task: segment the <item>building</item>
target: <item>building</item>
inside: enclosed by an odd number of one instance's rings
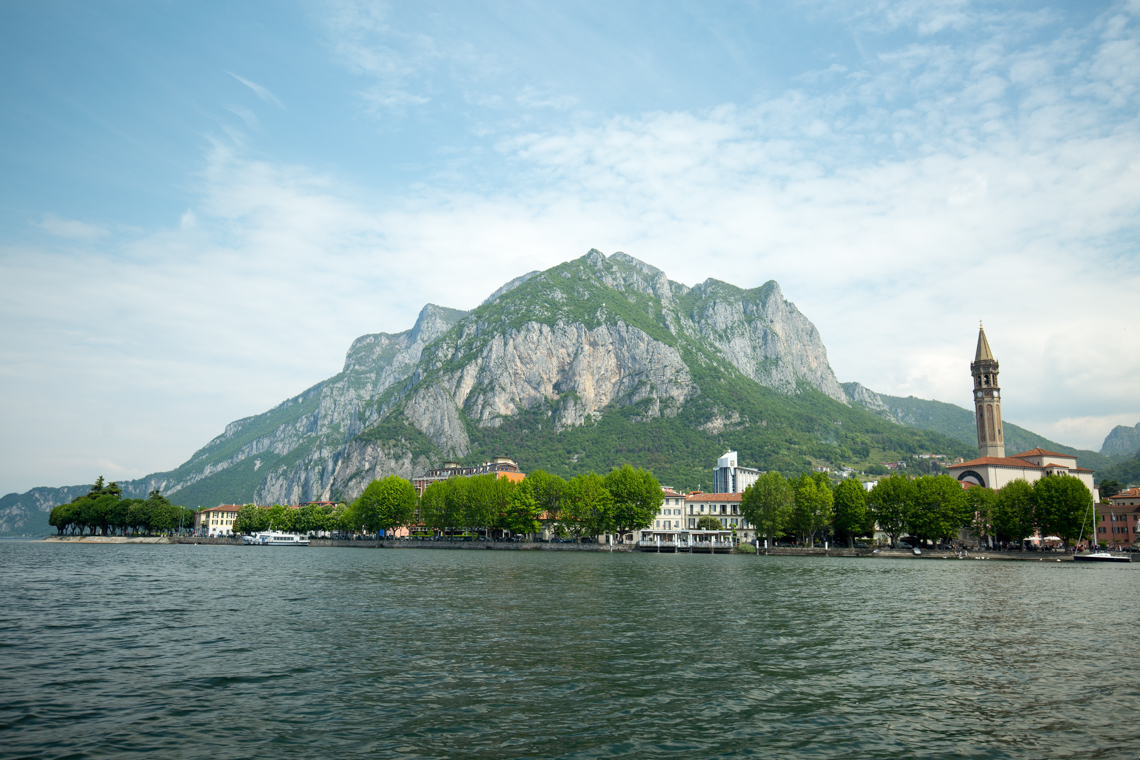
[[[1111,497],[1108,497],[1108,502],[1114,506],[1140,506],[1140,488],[1133,487],[1120,492]]]
[[[220,505],[216,507],[200,510],[195,513],[193,527],[196,535],[207,536],[233,536],[232,526],[242,505]]]
[[[1036,448],[1010,457],[986,457],[948,466],[947,470],[960,481],[970,482],[996,490],[1014,480],[1021,479],[1031,483],[1048,476],[1062,474],[1078,477],[1088,488],[1090,493],[1094,493],[1093,470],[1078,467],[1076,456]]]
[[[462,466],[455,462],[445,462],[442,467],[430,470],[412,481],[416,491],[417,495],[421,495],[431,483],[449,479],[453,477],[469,477],[488,474],[496,474],[501,478],[507,478],[516,482],[523,480],[526,476],[520,470],[516,462],[508,457],[494,457],[490,461],[474,466]]]
[[[714,471],[714,485],[713,490],[718,493],[742,493],[747,487],[756,482],[761,474],[759,470],[751,468],[741,467],[737,464],[738,455],[736,451],[727,452],[719,458]]]
[[[751,541],[755,536],[755,531],[744,518],[740,510],[742,494],[725,492],[715,493],[705,493],[697,491],[689,494],[685,499],[684,526],[689,532],[705,533],[697,527],[701,517],[716,517],[722,525],[721,531],[710,532],[731,536],[734,532],[739,541]]]
[[[1140,543],[1140,495],[1138,495],[1136,504],[1096,504],[1096,543],[1119,549]]]
[[[980,457],[1005,458],[1005,449],[1003,436],[998,378],[999,364],[993,355],[982,327],[980,326],[975,359],[970,366],[974,382],[974,400],[976,411],[976,422]]]
[[[662,487],[663,502],[651,526],[642,530],[636,540],[652,542],[658,540],[663,542],[680,540],[680,536],[684,529],[683,521],[685,494],[677,492],[669,487]]]
[[[958,462],[947,466],[948,472],[961,482],[968,482],[996,490],[1014,480],[1020,479],[1032,483],[1043,477],[1063,474],[1078,477],[1094,493],[1093,470],[1078,467],[1076,456],[1036,448],[1007,458],[1005,454],[1000,405],[1000,389],[998,385],[998,362],[994,357],[983,329],[980,327],[975,359],[970,366],[973,378],[979,450],[979,457],[970,461]]]

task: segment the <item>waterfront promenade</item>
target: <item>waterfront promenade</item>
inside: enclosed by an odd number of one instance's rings
[[[650,544],[641,544],[557,543],[496,541],[351,540],[314,538],[309,548],[433,549],[462,550],[584,552],[619,553],[635,552],[726,555],[736,553],[726,544],[715,544],[711,550],[708,545],[696,544],[692,547]],[[776,547],[760,551],[756,556],[762,558],[767,556],[870,558],[926,560],[969,560],[1052,562],[1072,562],[1072,555],[1064,552],[970,551],[963,557],[952,551],[925,551],[917,556],[910,550],[901,550],[835,547],[824,548]],[[244,546],[239,538],[221,538],[178,536],[136,537],[106,536],[51,536],[43,540],[48,542],[80,544],[163,544]]]

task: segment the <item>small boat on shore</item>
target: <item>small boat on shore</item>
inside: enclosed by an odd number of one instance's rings
[[[1078,553],[1073,556],[1073,560],[1077,562],[1116,562],[1131,563],[1131,557],[1127,554],[1115,554],[1105,551],[1088,553]]]
[[[310,546],[309,538],[296,533],[287,533],[279,531],[269,530],[243,536],[243,543],[247,545],[268,546]]]

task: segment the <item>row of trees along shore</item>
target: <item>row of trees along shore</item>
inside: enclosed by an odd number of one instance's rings
[[[853,545],[855,538],[874,535],[875,525],[895,543],[906,534],[923,541],[954,540],[963,526],[998,543],[1017,542],[1039,530],[1069,543],[1083,534],[1092,537],[1091,493],[1078,478],[1063,475],[1043,478],[1032,484],[1018,479],[995,491],[979,487],[963,491],[960,483],[947,474],[912,478],[896,475],[879,480],[869,493],[857,480],[845,480],[834,486],[823,472],[789,478],[775,471],[764,474],[742,494],[741,513],[759,536],[773,542],[790,536],[807,545],[826,535]],[[418,499],[411,482],[395,476],[373,481],[352,504],[257,507],[251,504],[240,508],[232,528],[234,534],[273,529],[291,532],[340,534],[373,533],[420,525],[425,531],[474,533],[501,530],[516,534],[534,533],[546,528],[558,535],[579,538],[609,533],[620,534],[651,526],[663,501],[660,484],[650,472],[626,465],[603,476],[591,472],[566,480],[538,469],[519,482],[491,474],[433,482]],[[53,509],[48,522],[61,533],[153,534],[193,525],[193,511],[170,503],[156,489],[145,499],[122,499],[121,487],[100,477],[88,493]],[[719,528],[707,515],[700,528]]]
[[[767,472],[742,495],[741,512],[760,537],[774,541],[790,535],[811,546],[817,535],[829,533],[852,546],[856,537],[872,536],[876,525],[894,544],[905,534],[922,541],[945,541],[957,539],[961,528],[968,527],[978,536],[1001,544],[1021,541],[1039,529],[1043,535],[1055,535],[1068,545],[1083,535],[1091,538],[1094,516],[1091,509],[1092,495],[1079,478],[1065,475],[1045,477],[1032,484],[1018,479],[995,491],[977,486],[964,491],[960,482],[948,475],[924,476],[912,479],[896,474],[878,481],[869,492],[857,480],[844,480],[834,487],[824,473],[806,474],[789,479],[777,472]]]
[[[48,522],[60,535],[69,534],[133,535],[163,533],[192,526],[194,511],[172,504],[157,490],[153,490],[146,499],[122,499],[122,489],[115,483],[106,484],[101,475],[87,494],[81,495],[69,503],[53,507]]]
[[[592,472],[566,480],[537,469],[518,482],[491,474],[432,482],[418,499],[411,482],[396,476],[374,480],[352,504],[334,506],[307,505],[299,508],[243,506],[238,512],[233,528],[235,534],[273,529],[309,533],[325,531],[343,534],[363,533],[372,534],[412,526],[421,527],[426,532],[488,533],[499,530],[517,534],[535,533],[546,527],[559,534],[579,538],[607,533],[623,533],[650,525],[664,499],[660,484],[650,472],[626,465],[602,476]]]

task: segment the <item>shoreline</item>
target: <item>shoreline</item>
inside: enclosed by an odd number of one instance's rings
[[[643,547],[627,544],[591,544],[524,542],[423,541],[397,540],[356,540],[311,538],[310,548],[421,549],[517,551],[576,551],[581,552],[690,554],[688,551],[655,551],[652,546]],[[865,558],[928,560],[976,560],[1030,562],[1073,562],[1073,555],[1059,552],[1016,552],[980,551],[961,558],[952,552],[925,552],[921,555],[914,555],[910,550],[879,550],[878,554],[870,550],[828,547],[830,549],[781,547],[761,550],[755,555],[759,558],[770,556]],[[152,545],[200,545],[245,546],[240,539],[178,536],[126,537],[120,536],[50,536],[37,540],[49,543],[99,545],[145,544]],[[739,554],[736,552],[719,552],[715,554]],[[706,550],[691,553],[708,554]]]

